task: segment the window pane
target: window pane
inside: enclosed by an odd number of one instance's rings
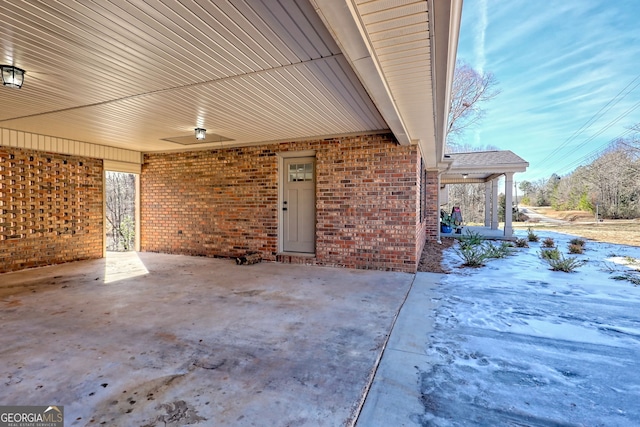
[[[288,176],[289,182],[294,182],[313,181],[313,163],[305,163],[303,164],[290,164]]]

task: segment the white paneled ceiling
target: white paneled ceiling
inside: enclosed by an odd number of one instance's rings
[[[387,125],[308,1],[208,1],[168,0],[150,2],[113,0],[81,1],[7,0],[0,9],[0,63],[13,64],[26,70],[25,84],[19,91],[1,87],[0,127],[143,151],[167,150],[184,147],[164,139],[192,135],[196,126],[233,140],[227,145],[386,129]]]
[[[19,90],[0,87],[0,127],[146,152],[183,149],[185,145],[170,141],[190,136],[197,126],[231,141],[220,142],[220,138],[196,146],[206,148],[392,129],[400,141],[429,134],[433,137],[433,114],[429,115],[432,81],[427,1],[395,0],[362,1],[338,0],[301,0],[0,0],[0,62],[26,69],[24,88]],[[370,45],[384,89],[380,93],[354,65],[354,59],[340,50],[354,41]],[[338,14],[347,10],[367,28],[363,34],[339,34],[328,25],[321,12]],[[400,112],[394,116],[384,111]]]

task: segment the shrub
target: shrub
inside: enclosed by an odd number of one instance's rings
[[[515,241],[515,246],[521,248],[528,248],[529,246],[527,240],[523,238],[517,238]]]
[[[618,275],[610,277],[615,280],[623,280],[631,282],[635,286],[639,286],[640,284],[640,276],[629,272],[625,272],[625,273]]]
[[[580,238],[574,238],[569,241],[570,245],[576,245],[584,247],[585,245],[585,240],[584,240]]]
[[[584,248],[582,245],[576,244],[570,244],[569,247],[569,253],[574,254],[581,254],[584,252]]]
[[[569,257],[565,258],[561,253],[558,259],[544,259],[549,265],[553,271],[572,272],[577,268],[585,264],[586,261],[578,259],[574,257]]]
[[[485,247],[485,251],[487,258],[493,258],[495,259],[504,258],[512,254],[511,244],[508,242],[503,242],[498,246],[489,241]]]
[[[560,251],[556,248],[552,248],[554,249],[544,249],[539,252],[540,257],[544,260],[559,260],[561,256],[561,255]]]
[[[530,227],[527,229],[528,233],[528,241],[531,242],[538,242],[539,240],[539,239],[538,235],[534,233],[531,227]]]
[[[542,243],[542,246],[545,248],[553,248],[555,247],[555,243],[553,238],[547,237],[549,238],[544,239]]]
[[[479,233],[471,231],[472,230],[467,229],[464,234],[459,238],[460,246],[462,247],[466,247],[482,245],[484,239]]]
[[[462,243],[459,247],[454,249],[458,256],[464,261],[463,264],[464,266],[473,267],[480,267],[484,265],[484,262],[487,258],[487,253],[483,245],[462,245]]]

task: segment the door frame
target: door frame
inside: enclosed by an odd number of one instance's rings
[[[278,232],[277,253],[282,254],[289,253],[284,251],[284,214],[282,209],[284,198],[285,177],[284,164],[285,159],[309,157],[316,157],[316,150],[305,150],[303,151],[294,151],[278,152],[276,153],[277,157],[278,191],[277,210]],[[315,176],[317,176],[317,171],[314,167],[314,186],[317,196],[317,184]],[[315,256],[315,253],[296,253],[296,255],[305,256]],[[314,243],[314,248],[316,247]]]
[[[134,252],[140,252],[141,244],[141,191],[140,178],[142,170],[142,165],[108,160],[103,160],[103,184],[102,188],[103,198],[103,258],[107,256],[106,245],[107,222],[106,217],[106,173],[111,172],[128,173],[135,175],[135,190],[134,221],[135,231]]]

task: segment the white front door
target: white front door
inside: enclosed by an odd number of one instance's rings
[[[282,215],[283,221],[283,252],[315,253],[315,160],[312,156],[303,158],[288,158],[284,159],[283,177],[282,181],[283,185]]]

